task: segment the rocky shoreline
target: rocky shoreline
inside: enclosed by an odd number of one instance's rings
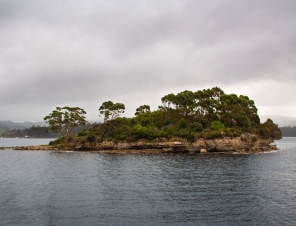
[[[256,153],[277,150],[276,146],[272,144],[273,140],[271,139],[263,139],[251,134],[243,134],[239,137],[227,137],[212,139],[199,138],[194,142],[179,141],[159,142],[147,142],[143,141],[141,142],[121,143],[109,142],[105,141],[100,143],[96,143],[92,144],[88,143],[83,145],[72,143],[65,145],[49,146],[51,145],[31,146],[24,146],[0,148],[0,149],[25,150],[31,150],[36,151],[40,150],[45,151],[71,151],[90,152],[114,154],[150,154],[173,153],[187,153],[191,154],[200,153],[211,153],[215,152],[228,153]]]

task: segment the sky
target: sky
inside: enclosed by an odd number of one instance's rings
[[[137,107],[144,104],[150,105],[152,110],[156,110],[161,103],[161,97],[170,93],[176,93],[186,90],[196,91],[217,86],[229,94],[246,95],[255,101],[259,115],[271,115],[296,116],[296,0],[290,0],[138,0],[62,0],[0,0],[0,120],[27,121],[41,121],[58,106],[80,107],[87,111],[87,120],[102,121],[98,110],[102,103],[109,100],[126,104],[125,117],[132,117]]]

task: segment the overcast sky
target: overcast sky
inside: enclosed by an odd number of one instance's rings
[[[29,121],[40,121],[58,106],[77,106],[86,110],[88,120],[101,120],[98,109],[105,100],[125,103],[126,109],[124,116],[131,117],[139,105],[149,104],[154,111],[161,103],[160,98],[169,93],[176,93],[186,90],[194,91],[219,86],[227,93],[244,94],[254,100],[260,115],[277,115],[296,116],[296,0],[290,0],[176,0],[52,0],[0,0],[0,101],[1,107],[0,120]]]

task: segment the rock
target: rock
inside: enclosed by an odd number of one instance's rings
[[[207,153],[207,149],[203,148],[201,150],[200,148],[200,153]]]
[[[93,151],[103,153],[123,154],[126,153],[150,153],[192,153],[227,152],[252,153],[265,151],[269,151],[277,149],[275,145],[270,145],[273,141],[270,139],[261,139],[254,134],[249,134],[245,133],[238,137],[230,138],[232,137],[227,137],[212,139],[199,138],[194,142],[177,141],[161,142],[147,142],[143,141],[127,143],[128,142],[121,142],[117,143],[110,141],[106,141],[99,143],[95,143],[91,145],[87,144],[73,143],[74,144],[68,143],[67,145],[59,146],[42,145],[42,146],[25,146],[11,148],[17,150],[45,150],[49,151],[52,150],[75,151]]]

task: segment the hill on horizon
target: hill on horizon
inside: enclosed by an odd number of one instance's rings
[[[46,126],[46,123],[44,122],[14,122],[10,120],[2,120],[4,121],[0,121],[0,130],[3,131],[14,129],[20,129],[20,130],[32,127],[33,125],[38,126]]]

